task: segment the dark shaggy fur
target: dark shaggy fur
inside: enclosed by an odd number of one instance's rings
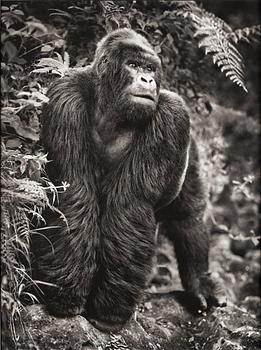
[[[98,45],[93,65],[82,69],[73,69],[64,77],[55,81],[49,89],[49,103],[44,107],[42,139],[51,160],[47,170],[51,179],[58,184],[66,181],[71,185],[59,198],[59,208],[67,218],[67,224],[55,216],[49,217],[49,225],[56,226],[45,234],[47,238],[39,238],[33,245],[37,257],[35,272],[42,280],[58,285],[47,291],[47,305],[50,312],[62,315],[85,314],[99,329],[110,330],[117,329],[131,316],[147,282],[154,252],[154,240],[156,220],[163,221],[170,239],[174,241],[183,286],[204,302],[200,279],[208,271],[208,236],[202,222],[205,204],[201,181],[199,176],[197,154],[194,142],[190,140],[189,115],[182,99],[174,92],[159,90],[162,72],[159,59],[146,39],[128,28],[111,32]],[[134,103],[126,91],[144,92],[146,83],[133,83],[140,78],[139,74],[151,81],[151,92],[156,94],[154,102]],[[133,63],[124,63],[130,58],[140,61],[136,75]]]

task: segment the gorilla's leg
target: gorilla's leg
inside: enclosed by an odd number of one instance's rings
[[[121,328],[126,321],[130,318],[140,297],[146,285],[147,280],[151,270],[152,262],[152,257],[155,251],[154,238],[154,233],[156,227],[153,210],[151,207],[139,202],[133,198],[129,201],[124,203],[124,199],[117,204],[118,197],[115,202],[107,205],[101,222],[102,235],[102,247],[99,257],[100,262],[99,269],[94,280],[92,290],[87,299],[85,317],[97,328],[103,331],[115,331]]]

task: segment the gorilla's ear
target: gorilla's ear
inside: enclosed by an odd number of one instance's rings
[[[106,73],[107,69],[108,59],[107,55],[103,54],[97,61],[95,65],[95,70],[98,76],[104,75]]]

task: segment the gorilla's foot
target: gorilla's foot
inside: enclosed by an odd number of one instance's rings
[[[52,298],[46,306],[47,309],[49,313],[58,316],[62,317],[67,316],[74,316],[82,314],[84,310],[85,300],[85,298],[81,296],[76,296],[71,294],[70,292],[63,291],[56,296]]]
[[[103,332],[117,332],[121,330],[129,319],[130,319],[132,314],[134,310],[120,310],[120,308],[117,310],[113,310],[110,308],[101,308],[95,309],[93,302],[90,302],[85,304],[85,310],[82,316],[86,318],[93,326]]]

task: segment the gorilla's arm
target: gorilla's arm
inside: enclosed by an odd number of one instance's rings
[[[48,93],[49,101],[43,111],[43,118],[42,139],[48,153],[48,157],[51,161],[48,165],[48,173],[53,181],[59,185],[63,182],[69,183],[69,188],[63,193],[59,195],[59,209],[66,216],[67,224],[56,216],[48,221],[48,226],[58,226],[54,229],[49,229],[46,234],[47,238],[52,244],[44,244],[37,263],[43,280],[57,284],[61,289],[57,295],[58,304],[54,298],[49,307],[53,312],[63,314],[78,313],[82,311],[85,298],[89,291],[92,278],[97,266],[97,256],[100,239],[100,231],[97,223],[99,214],[97,191],[97,184],[98,168],[95,148],[91,140],[91,116],[93,105],[93,78],[90,68],[83,72],[79,73],[75,70],[70,74],[54,82],[51,86]],[[85,89],[85,94],[89,96],[89,100],[85,102],[81,89],[83,85]]]
[[[217,277],[212,276],[208,270],[209,266],[209,236],[208,231],[203,219],[206,207],[206,195],[204,186],[200,172],[199,157],[197,147],[195,142],[192,138],[191,143],[188,167],[182,188],[177,198],[167,206],[159,210],[156,214],[157,220],[160,221],[165,233],[174,244],[175,253],[179,267],[179,273],[184,289],[191,294],[192,302],[188,306],[195,311],[199,309],[205,309],[210,305],[223,306],[226,304],[226,299]]]

